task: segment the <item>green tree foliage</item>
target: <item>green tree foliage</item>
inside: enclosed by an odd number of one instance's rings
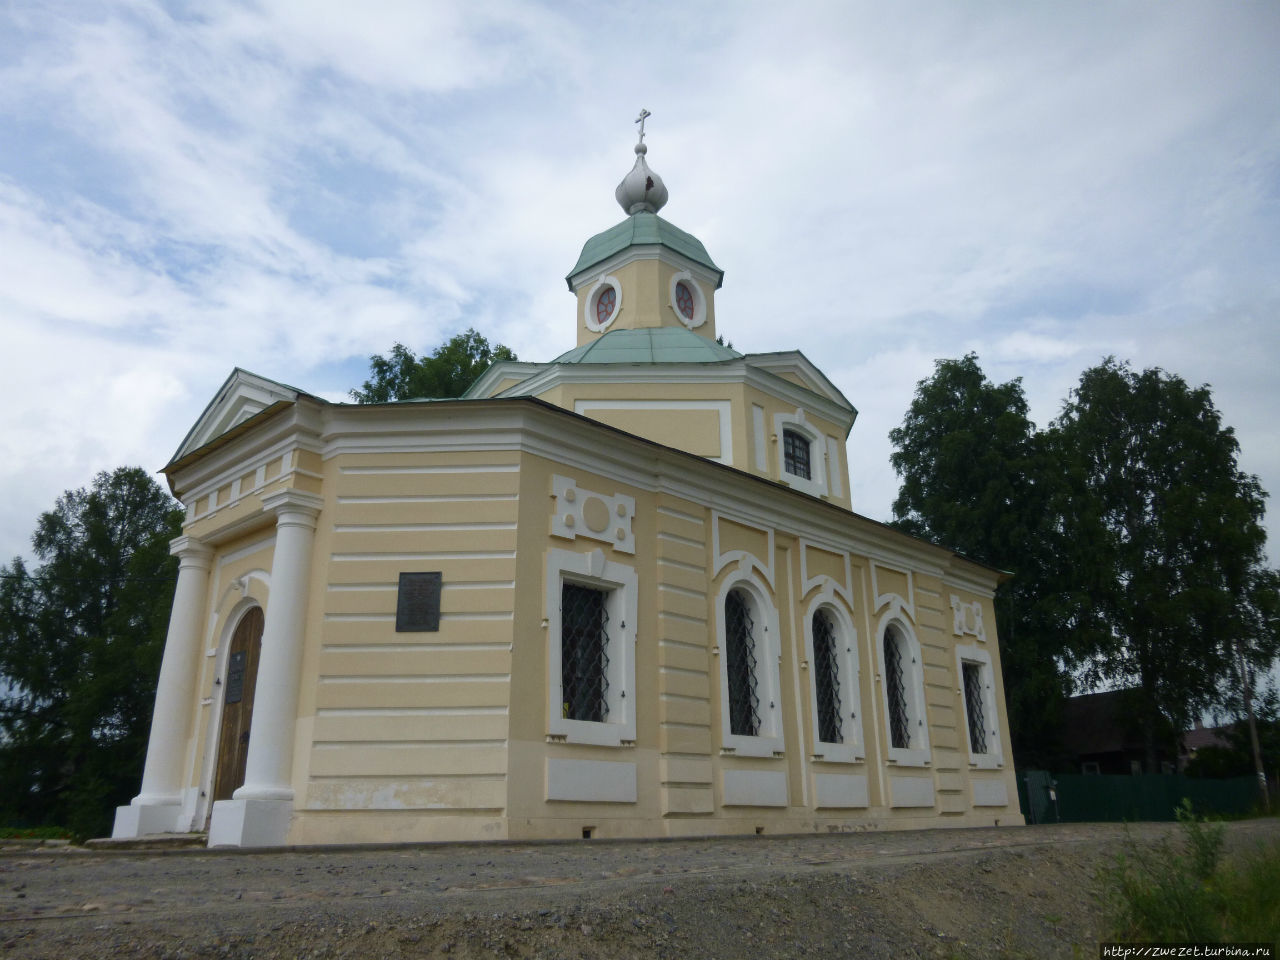
[[[1202,747],[1188,764],[1186,772],[1191,776],[1216,778],[1223,777],[1254,776],[1256,772],[1251,737],[1243,707],[1238,698],[1233,697],[1228,706],[1230,719],[1221,732],[1226,745]],[[1273,685],[1255,691],[1252,702],[1261,758],[1266,774],[1273,779],[1280,770],[1280,691]]]
[[[1043,438],[1028,417],[1028,407],[1019,378],[997,386],[986,378],[972,352],[959,360],[938,360],[933,376],[919,382],[903,424],[889,433],[895,449],[890,461],[903,482],[894,506],[895,527],[948,547],[971,558],[1015,574],[999,588],[995,602],[1014,754],[1019,764],[1043,766],[1052,762],[1060,706],[1068,685],[1059,665],[1063,641],[1046,602],[1058,537],[1052,523],[1052,505],[1058,492]]]
[[[450,398],[460,396],[493,362],[518,359],[508,347],[500,344],[491,346],[487,339],[472,328],[439,346],[432,354],[417,357],[401,343],[396,343],[388,355],[370,356],[370,378],[358,389],[350,391],[352,399],[359,403],[376,403],[423,398]]]
[[[1277,655],[1278,576],[1263,566],[1263,493],[1256,479],[1237,469],[1238,446],[1232,430],[1222,424],[1207,387],[1194,388],[1158,369],[1138,373],[1112,359],[1086,372],[1048,431],[1036,432],[1018,379],[998,386],[985,378],[973,353],[959,360],[938,361],[933,377],[921,381],[902,425],[891,432],[892,462],[903,482],[894,505],[895,526],[1015,574],[997,593],[996,610],[1015,759],[1020,765],[1054,763],[1061,697],[1071,685],[1136,687],[1148,769],[1155,771],[1157,747],[1207,706],[1223,702],[1241,689],[1241,672],[1264,671]]]
[[[889,436],[896,449],[890,461],[903,482],[894,505],[895,525],[908,532],[939,541],[977,560],[997,564],[1025,541],[1024,520],[1020,515],[1028,494],[1035,433],[1019,378],[998,386],[986,379],[972,352],[960,360],[937,360],[933,377],[920,381],[902,426],[892,430]]]
[[[1253,659],[1275,656],[1272,625],[1257,624],[1257,611],[1273,608],[1274,578],[1264,575],[1264,494],[1257,479],[1238,470],[1238,445],[1231,427],[1224,426],[1206,385],[1196,388],[1158,368],[1137,372],[1111,358],[1084,373],[1050,430],[1049,440],[1064,469],[1068,495],[1061,520],[1065,538],[1061,563],[1071,573],[1069,590],[1064,591],[1064,625],[1071,635],[1071,663],[1086,683],[1139,687],[1147,770],[1156,772],[1157,731],[1166,725],[1185,730],[1196,712],[1221,701],[1225,690],[1237,688],[1236,652],[1245,644]]]
[[[160,660],[176,574],[176,560],[169,555],[168,541],[180,532],[182,514],[172,499],[140,467],[99,473],[90,488],[65,492],[39,520],[31,543],[41,564],[31,571],[20,558],[0,570],[0,784],[0,817],[14,825],[60,824],[81,835],[101,835],[108,829],[113,806],[127,802],[140,781]]]

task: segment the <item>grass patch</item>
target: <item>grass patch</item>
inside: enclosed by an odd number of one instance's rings
[[[1196,817],[1185,800],[1177,813],[1181,827],[1177,839],[1166,839],[1144,850],[1131,843],[1102,874],[1104,903],[1113,939],[1152,942],[1196,941],[1209,942],[1235,941],[1274,942],[1280,939],[1280,845],[1272,845],[1231,862],[1223,860],[1224,826]]]

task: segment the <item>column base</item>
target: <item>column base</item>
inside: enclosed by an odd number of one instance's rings
[[[112,833],[112,838],[133,838],[156,834],[180,832],[178,825],[182,809],[180,803],[143,804],[117,807]]]
[[[268,847],[284,845],[291,821],[293,804],[290,800],[232,799],[214,802],[208,836],[208,847]]]

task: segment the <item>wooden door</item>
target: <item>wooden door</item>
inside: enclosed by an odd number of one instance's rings
[[[254,607],[245,614],[237,626],[229,651],[226,675],[223,684],[223,706],[213,800],[227,800],[244,783],[257,673],[263,630],[263,614],[261,608]]]

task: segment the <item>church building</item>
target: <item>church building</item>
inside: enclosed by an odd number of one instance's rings
[[[568,276],[578,346],[548,363],[496,362],[461,399],[364,404],[335,403],[237,368],[163,469],[187,516],[173,550],[181,561],[140,793],[115,815],[116,837],[208,830],[209,846],[702,835],[1020,824],[992,600],[1002,573],[852,512],[846,444],[857,410],[800,351],[742,354],[717,341],[716,293],[725,276],[699,240],[657,215],[669,194],[647,163],[643,126],[634,166],[615,191],[626,218],[588,240]]]

